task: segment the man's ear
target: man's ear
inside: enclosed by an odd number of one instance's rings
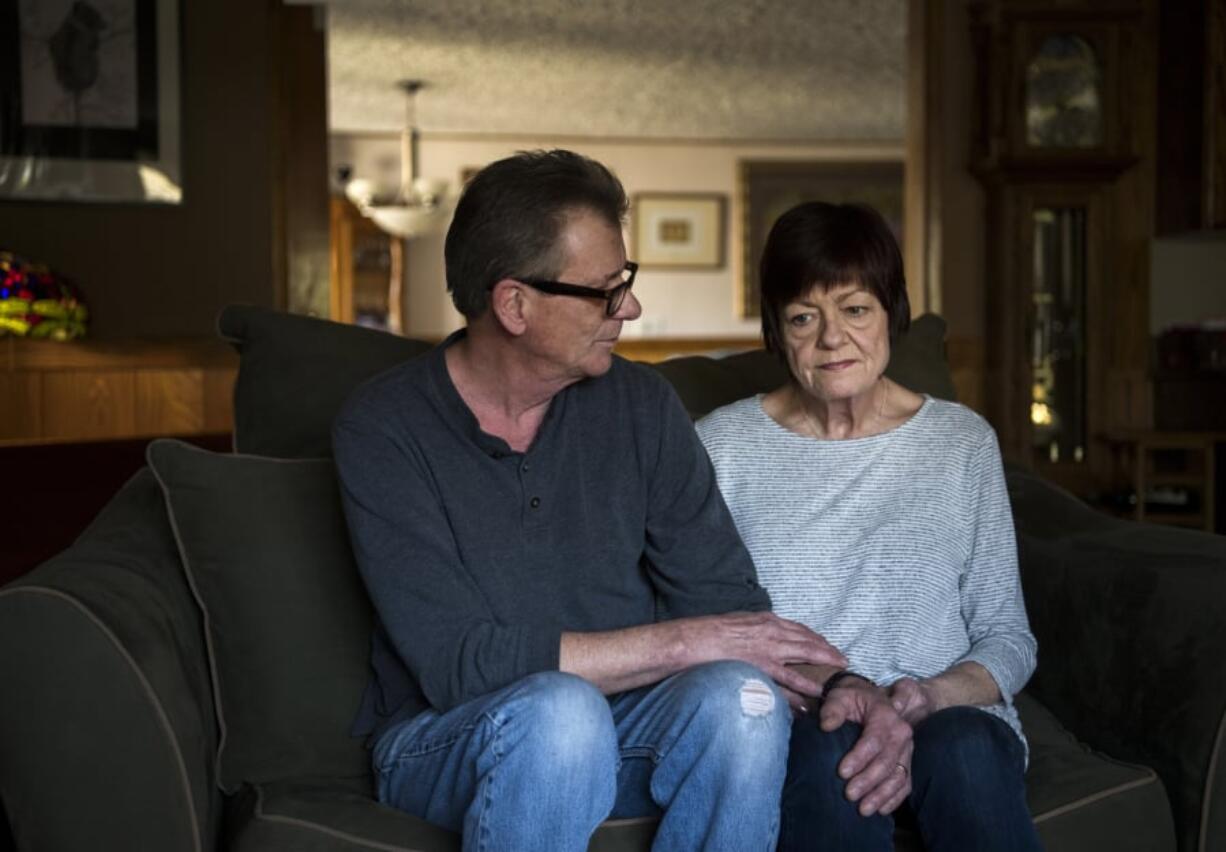
[[[518,336],[525,332],[527,325],[527,307],[523,285],[519,282],[512,279],[502,279],[493,286],[490,295],[490,311],[501,326],[511,335]]]

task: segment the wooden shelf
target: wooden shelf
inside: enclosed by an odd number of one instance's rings
[[[737,352],[761,348],[762,344],[760,338],[754,337],[648,338],[630,338],[622,337],[617,343],[615,350],[617,354],[631,360],[654,363],[673,357],[704,354]]]
[[[1198,529],[1214,533],[1216,518],[1216,444],[1226,441],[1226,432],[1184,432],[1138,431],[1113,434],[1107,440],[1119,450],[1138,501],[1132,516],[1137,520]],[[1186,490],[1190,499],[1195,501],[1194,510],[1183,512],[1146,507],[1146,495],[1159,488],[1174,488]]]

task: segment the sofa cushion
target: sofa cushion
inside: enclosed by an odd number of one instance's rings
[[[1170,807],[1162,782],[1152,769],[1117,761],[1089,750],[1066,731],[1049,711],[1027,693],[1018,694],[1015,702],[1030,745],[1030,764],[1026,775],[1028,804],[1045,848],[1050,851],[1083,849],[1148,850],[1175,849],[1174,828]]]
[[[234,305],[224,308],[218,319],[218,332],[239,351],[241,364],[234,392],[234,445],[237,452],[285,458],[317,458],[331,455],[330,429],[334,416],[351,391],[366,378],[431,349],[429,343],[356,326],[243,305]]]
[[[460,836],[417,818],[375,802],[369,780],[354,780],[342,782],[295,780],[249,787],[231,802],[227,816],[230,835],[226,848],[232,852],[343,852],[376,849],[386,852],[457,852],[461,849]],[[658,821],[654,818],[609,820],[597,830],[589,846],[589,852],[648,852]]]
[[[371,618],[370,607],[352,557],[332,463],[328,460],[287,461],[209,452],[178,441],[158,440],[149,445],[148,461],[162,487],[186,577],[202,611],[220,740],[216,755],[218,784],[230,793],[246,782],[262,782],[301,776],[364,776],[370,769],[364,744],[346,735],[365,685]]]
[[[1023,693],[1016,702],[1031,743],[1031,762],[1027,778],[1028,804],[1047,852],[1078,852],[1085,849],[1174,849],[1170,812],[1162,786],[1152,771],[1105,758],[1077,743],[1041,705]],[[246,787],[230,804],[227,822],[230,832],[228,850],[312,850],[319,852],[365,849],[446,852],[460,849],[459,836],[375,802],[369,780],[327,781],[295,779]],[[646,852],[651,848],[655,819],[606,821],[594,836],[589,849],[604,852]],[[921,846],[913,828],[901,827],[895,834],[898,852],[919,852]]]

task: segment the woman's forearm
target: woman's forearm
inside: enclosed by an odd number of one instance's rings
[[[995,680],[985,667],[976,662],[967,661],[958,664],[935,676],[921,680],[922,687],[928,692],[933,712],[949,707],[963,705],[985,706],[999,703],[1002,699],[1000,690]]]

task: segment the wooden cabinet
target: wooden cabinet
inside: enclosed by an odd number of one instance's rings
[[[85,441],[172,435],[182,436],[225,433],[232,430],[232,396],[238,358],[226,344],[210,340],[100,343],[86,342],[60,343],[11,338],[0,340],[0,445]]]
[[[341,196],[332,196],[331,201],[331,318],[340,322],[353,323],[398,333],[403,329],[402,300],[404,269],[404,245],[402,240],[391,237],[362,215],[349,200]]]
[[[998,434],[1004,456],[1084,496],[1108,484],[1113,466],[1105,435],[1127,429],[1150,428],[1152,415],[1148,374],[1148,242],[1151,231],[1153,188],[1155,5],[1149,0],[1046,2],[1039,0],[991,0],[973,5],[972,36],[978,68],[970,168],[986,188],[986,351],[985,412]]]

